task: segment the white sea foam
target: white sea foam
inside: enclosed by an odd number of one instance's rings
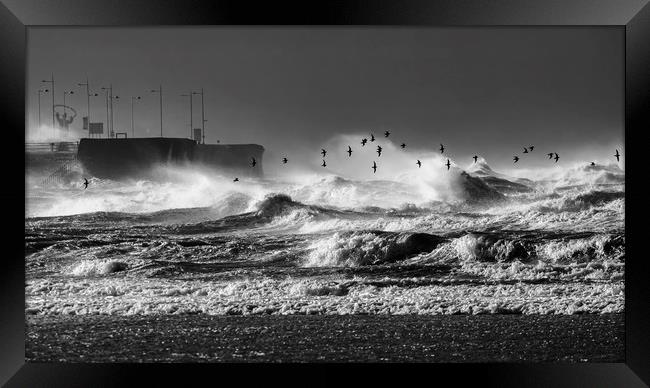
[[[109,314],[113,315],[154,314],[179,314],[202,313],[211,315],[322,314],[484,314],[505,312],[527,314],[619,313],[624,311],[624,288],[622,282],[586,284],[572,283],[550,284],[530,284],[454,285],[453,281],[438,285],[433,284],[410,287],[382,286],[381,281],[372,284],[345,282],[341,279],[284,280],[258,279],[224,283],[154,279],[145,279],[135,282],[130,278],[96,278],[63,283],[59,280],[34,280],[27,283],[27,314]]]

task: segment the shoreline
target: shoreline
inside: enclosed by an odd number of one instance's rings
[[[463,315],[437,316],[415,315],[325,315],[247,316],[166,315],[105,316],[27,315],[25,353],[27,362],[367,362],[622,362],[624,358],[624,313],[611,314],[541,315]]]

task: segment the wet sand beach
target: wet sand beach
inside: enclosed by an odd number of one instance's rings
[[[313,316],[308,315],[264,316],[155,315],[145,316],[26,316],[26,358],[28,362],[536,362],[622,362],[624,358],[624,314],[583,314],[578,315],[462,315],[440,316],[405,315],[369,315]]]

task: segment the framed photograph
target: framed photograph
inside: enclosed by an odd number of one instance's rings
[[[649,127],[650,9],[646,1],[550,2],[412,1],[275,3],[143,1],[139,2],[1,1],[2,73],[6,151],[3,155],[8,180],[3,285],[3,360],[0,381],[10,386],[140,385],[135,375],[149,384],[182,374],[179,384],[196,385],[201,375],[237,376],[264,365],[265,378],[285,376],[289,369],[276,364],[419,364],[418,373],[451,377],[462,383],[508,386],[646,386],[650,381],[647,261],[640,252],[642,176],[626,177],[626,163],[640,176],[641,132]],[[12,166],[20,159],[19,140],[24,142],[25,175]],[[17,225],[21,217],[25,229],[22,249]],[[381,379],[383,366],[368,374]]]

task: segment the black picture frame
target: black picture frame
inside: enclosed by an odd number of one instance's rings
[[[395,378],[406,383],[399,375],[414,372],[437,380],[451,377],[456,385],[470,382],[503,386],[645,386],[650,383],[650,303],[650,261],[643,252],[645,196],[643,162],[640,149],[645,138],[642,134],[650,125],[650,9],[647,0],[566,0],[560,1],[526,0],[413,0],[409,1],[367,0],[336,1],[318,0],[295,2],[283,1],[125,0],[0,0],[0,106],[3,125],[3,150],[0,154],[5,181],[1,196],[4,216],[0,278],[0,383],[15,387],[66,386],[131,386],[138,380],[149,383],[181,381],[188,386],[202,378],[216,382],[225,381],[224,373],[243,381],[252,377],[288,379],[296,371],[287,367],[265,368],[265,373],[251,373],[251,365],[204,365],[65,364],[25,363],[24,251],[21,247],[19,226],[24,220],[24,194],[24,175],[15,166],[25,135],[16,129],[26,126],[26,30],[31,26],[258,25],[336,25],[507,26],[618,26],[625,29],[625,146],[628,163],[625,193],[626,212],[625,219],[627,261],[625,275],[625,363],[607,364],[429,364],[417,369],[407,366],[397,375],[389,365],[373,369],[372,374],[376,379]],[[311,372],[312,366],[302,366],[302,371],[310,372],[322,383],[335,383],[343,378],[336,373]],[[362,366],[354,371],[361,378],[370,373]]]

